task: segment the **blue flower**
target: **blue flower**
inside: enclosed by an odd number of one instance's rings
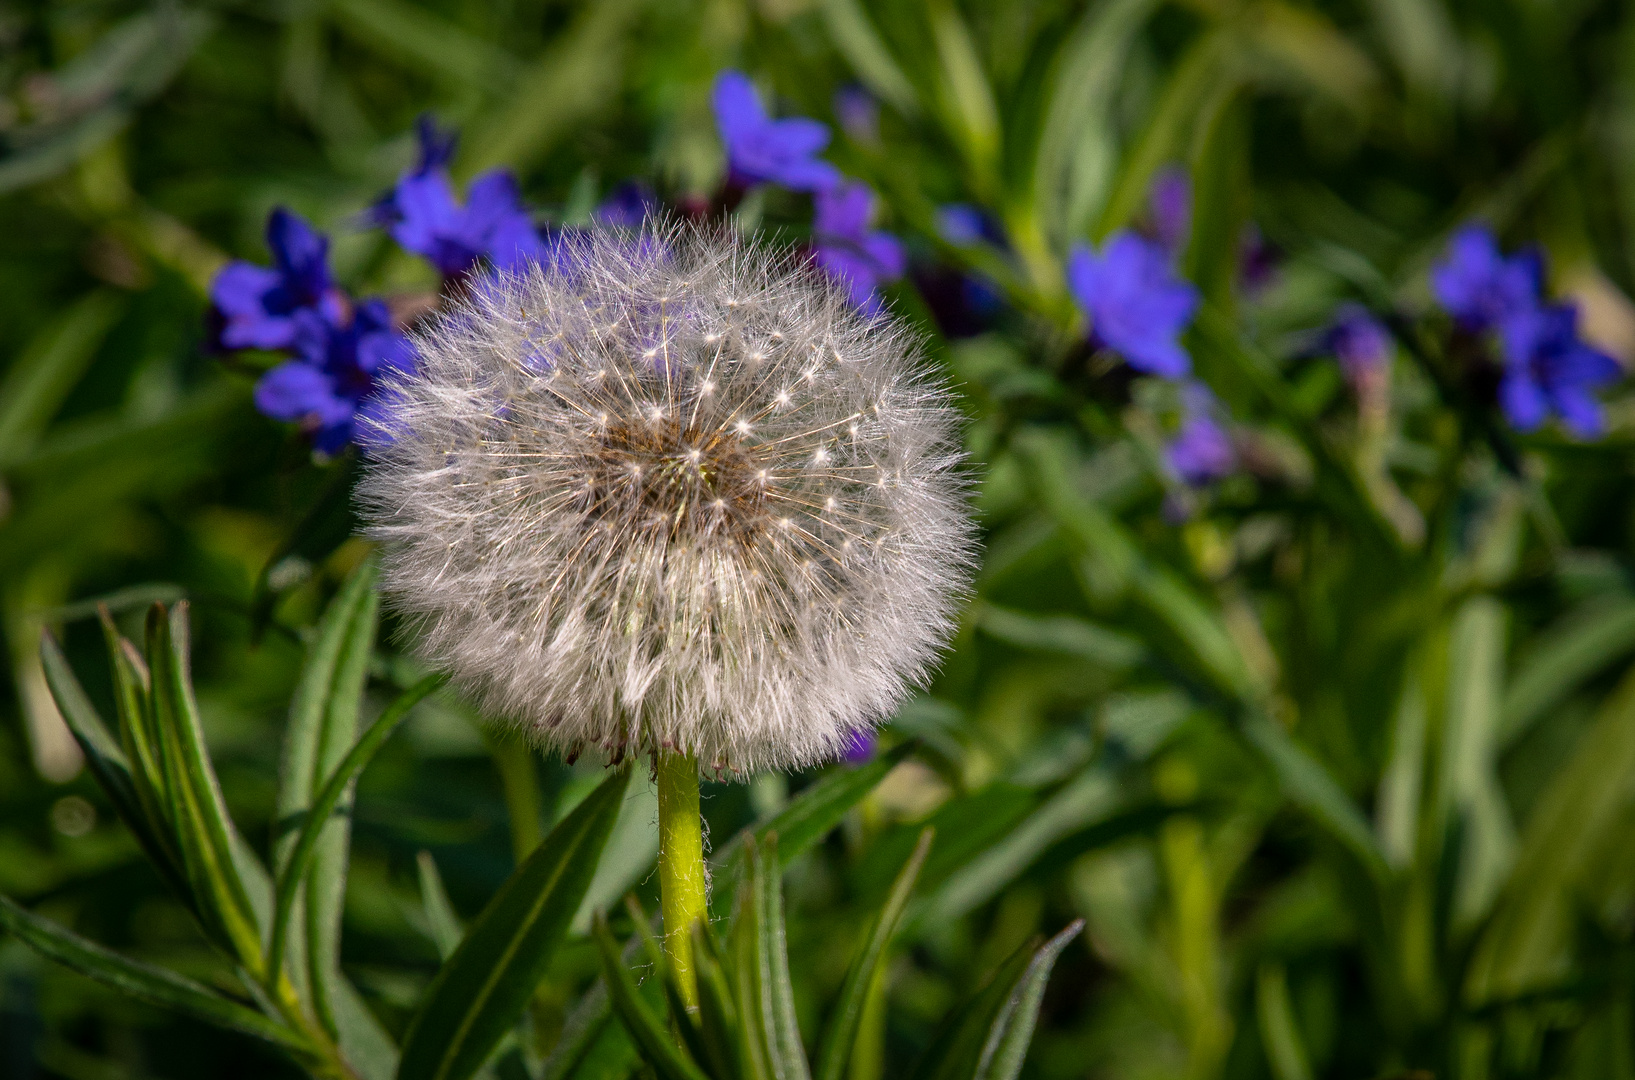
[[[296,357],[268,371],[257,384],[253,398],[259,411],[273,419],[299,423],[309,431],[315,448],[324,453],[335,454],[356,438],[359,411],[379,410],[377,379],[388,370],[411,371],[416,359],[412,343],[394,329],[388,309],[377,299],[360,303],[344,326],[312,316],[301,317],[293,345]],[[384,426],[377,416],[376,431]]]
[[[1185,249],[1190,233],[1192,201],[1192,187],[1187,173],[1179,167],[1169,167],[1159,171],[1152,183],[1149,193],[1148,215],[1151,234],[1161,247],[1174,259]]]
[[[473,180],[462,207],[444,165],[452,154],[453,136],[440,133],[425,119],[419,126],[420,152],[416,167],[401,177],[393,190],[374,207],[373,221],[386,228],[403,248],[427,258],[446,278],[466,274],[484,256],[499,270],[515,269],[527,261],[542,261],[549,253],[523,202],[514,176],[506,169],[495,169]]]
[[[876,732],[867,729],[855,730],[848,735],[842,757],[845,762],[854,765],[864,764],[873,759],[878,753],[878,736]]]
[[[617,227],[636,228],[662,208],[650,188],[638,181],[626,181],[618,186],[594,210],[592,216],[598,223]]]
[[[1573,436],[1586,439],[1598,437],[1603,431],[1602,414],[1593,391],[1617,380],[1623,371],[1617,362],[1578,338],[1576,306],[1558,303],[1511,315],[1501,326],[1500,334],[1505,358],[1505,372],[1499,391],[1500,404],[1512,424],[1520,431],[1534,431],[1554,412]]]
[[[748,77],[739,71],[722,70],[715,81],[712,100],[718,130],[726,149],[730,170],[736,180],[746,183],[769,181],[797,191],[820,192],[840,184],[841,174],[835,166],[814,157],[827,146],[831,135],[826,125],[807,118],[770,119]]]
[[[1539,305],[1544,273],[1542,256],[1534,249],[1507,258],[1501,254],[1495,236],[1487,226],[1474,223],[1460,228],[1450,240],[1445,258],[1431,270],[1431,286],[1436,299],[1466,330],[1479,333],[1497,326],[1508,317],[1527,313]]]
[[[1067,274],[1069,289],[1082,309],[1090,316],[1092,341],[1120,354],[1131,366],[1142,372],[1172,378],[1180,378],[1190,373],[1190,359],[1177,339],[1190,321],[1200,299],[1196,289],[1173,273],[1167,252],[1156,243],[1127,231],[1112,235],[1100,256],[1080,244],[1069,255]]]
[[[1001,226],[992,214],[980,207],[966,203],[949,203],[938,207],[935,213],[935,227],[940,237],[948,243],[958,247],[974,246],[985,242],[1001,247],[1008,247],[1008,241]]]
[[[1357,386],[1375,381],[1384,372],[1392,354],[1394,343],[1390,333],[1365,307],[1348,301],[1338,307],[1333,320],[1324,335],[1324,345],[1335,356],[1348,379]]]
[[[290,346],[297,332],[297,315],[313,310],[330,319],[338,319],[344,310],[344,299],[335,287],[327,263],[328,239],[292,212],[281,207],[274,210],[267,221],[266,238],[274,263],[270,269],[241,261],[231,262],[216,275],[211,287],[211,300],[222,321],[217,341],[225,348],[279,349]]]
[[[825,270],[848,286],[853,301],[870,314],[878,313],[881,306],[876,290],[879,283],[900,278],[907,268],[907,253],[901,242],[890,234],[868,229],[874,206],[874,195],[865,184],[847,183],[816,194],[813,233],[813,243],[816,260]]]
[[[1230,434],[1215,417],[1219,407],[1209,390],[1200,383],[1190,382],[1182,387],[1182,400],[1185,416],[1175,438],[1165,448],[1165,458],[1178,477],[1189,486],[1200,487],[1230,475],[1237,468],[1237,453]]]
[[[879,102],[864,88],[854,83],[845,85],[838,89],[833,96],[833,110],[842,129],[853,139],[861,143],[874,144],[879,141]]]

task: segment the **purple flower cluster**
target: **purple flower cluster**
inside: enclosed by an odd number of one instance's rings
[[[1594,438],[1602,432],[1604,423],[1594,391],[1617,380],[1622,372],[1616,361],[1583,341],[1578,335],[1577,308],[1571,303],[1549,303],[1543,296],[1545,269],[1542,253],[1533,248],[1505,257],[1492,231],[1482,224],[1468,224],[1453,235],[1444,258],[1430,273],[1433,295],[1464,332],[1496,338],[1504,368],[1498,400],[1511,424],[1521,431],[1534,431],[1555,414],[1569,433],[1579,438]]]
[[[394,327],[388,308],[378,299],[356,303],[334,284],[327,261],[328,240],[294,213],[279,207],[269,218],[266,241],[274,259],[271,269],[236,260],[218,273],[210,293],[219,329],[215,344],[224,349],[258,348],[286,351],[292,356],[265,373],[253,391],[257,409],[271,418],[298,423],[308,430],[316,449],[329,455],[341,451],[355,436],[357,417],[380,409],[374,383],[388,369],[408,370],[416,363],[413,344]]]
[[[513,269],[527,260],[539,261],[547,257],[547,248],[521,199],[515,176],[507,169],[495,169],[473,179],[461,204],[445,167],[454,150],[454,135],[439,132],[427,116],[418,121],[420,151],[417,163],[372,210],[373,222],[387,229],[400,246],[429,260],[445,278],[466,275],[483,257],[498,269]]]
[[[726,69],[715,80],[712,98],[716,124],[727,153],[730,182],[744,186],[767,182],[814,196],[813,253],[817,264],[846,285],[854,302],[870,314],[880,311],[879,285],[901,278],[907,267],[907,251],[895,236],[869,227],[876,207],[873,192],[863,183],[846,179],[835,165],[816,157],[831,141],[828,126],[806,117],[771,119],[750,80],[744,73]],[[864,104],[853,97],[845,101],[842,115],[867,127],[874,122],[863,117]]]

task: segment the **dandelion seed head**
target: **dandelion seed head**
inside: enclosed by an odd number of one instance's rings
[[[419,653],[485,706],[567,757],[593,746],[612,757],[671,746],[736,775],[835,759],[925,680],[950,633],[975,557],[958,441],[958,415],[911,333],[887,316],[862,314],[822,272],[749,240],[689,226],[649,225],[640,232],[595,230],[565,240],[554,261],[485,279],[418,337],[419,367],[390,381],[397,409],[358,489],[370,534],[382,543],[385,593],[408,623]],[[554,342],[543,372],[536,343]]]

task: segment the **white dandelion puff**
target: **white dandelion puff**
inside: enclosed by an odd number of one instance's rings
[[[663,748],[690,753],[715,772],[800,767],[839,755],[855,733],[881,721],[926,677],[950,633],[973,563],[973,533],[958,448],[958,414],[911,332],[887,317],[861,315],[826,277],[798,260],[728,233],[659,225],[639,233],[592,231],[566,240],[552,264],[485,280],[417,337],[418,370],[387,378],[392,411],[358,491],[371,536],[382,542],[385,593],[411,626],[419,653],[492,711],[569,757],[591,747],[615,757]]]

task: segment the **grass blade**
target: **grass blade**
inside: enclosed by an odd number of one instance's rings
[[[550,961],[591,881],[629,783],[629,770],[619,770],[582,801],[511,876],[472,925],[456,952],[440,970],[425,994],[406,1035],[398,1080],[463,1080],[475,1073],[521,1012]]]
[[[834,769],[804,790],[773,818],[753,830],[746,830],[734,837],[714,855],[712,861],[716,896],[735,897],[737,883],[742,877],[746,844],[752,841],[764,842],[774,832],[778,838],[777,848],[780,865],[785,867],[840,824],[848,811],[860,801],[897,765],[913,753],[918,743],[910,742],[895,747],[860,766]]]
[[[759,880],[762,896],[758,955],[763,1017],[774,1075],[780,1080],[809,1080],[810,1075],[794,1008],[782,900],[782,866],[777,856],[777,833],[768,834],[760,866]]]
[[[1080,918],[1048,941],[1035,952],[1019,980],[1012,988],[989,1031],[989,1035],[972,1080],[1015,1080],[1022,1068],[1036,1024],[1045,988],[1055,961],[1066,947],[1084,928],[1084,921]]]
[[[598,914],[592,931],[601,957],[604,977],[614,1009],[641,1051],[644,1060],[662,1080],[710,1080],[676,1046],[660,1020],[642,998],[620,956],[620,950],[608,927],[605,916]]]
[[[281,970],[289,923],[297,892],[311,865],[319,841],[330,818],[363,770],[414,706],[445,683],[447,676],[435,674],[424,678],[400,695],[357,742],[329,777],[310,809],[291,855],[279,872],[270,943],[267,952],[266,980],[271,991]]]
[[[830,1025],[820,1049],[817,1065],[816,1080],[842,1080],[853,1046],[870,989],[930,849],[935,830],[927,828],[922,831],[913,853],[895,880],[884,906],[865,935],[862,949],[854,960],[844,982]]]
[[[59,709],[84,754],[91,772],[121,818],[132,831],[148,856],[166,880],[184,900],[188,896],[183,876],[176,863],[173,849],[164,840],[165,822],[151,818],[137,787],[138,781],[132,774],[129,762],[123,750],[110,734],[73,672],[55,639],[48,631],[41,631],[41,659],[47,682]]]
[[[6,897],[0,896],[0,925],[46,956],[132,997],[182,1013],[211,1024],[243,1032],[299,1052],[308,1048],[301,1036],[270,1019],[181,975],[119,955],[78,935],[52,921],[33,914]]]
[[[158,737],[159,763],[164,770],[172,824],[200,912],[217,932],[222,945],[255,973],[261,970],[263,938],[245,884],[237,868],[233,828],[205,743],[193,696],[188,651],[188,604],[184,600],[168,613],[159,604],[150,609],[147,622],[148,666],[152,676],[151,715]]]

